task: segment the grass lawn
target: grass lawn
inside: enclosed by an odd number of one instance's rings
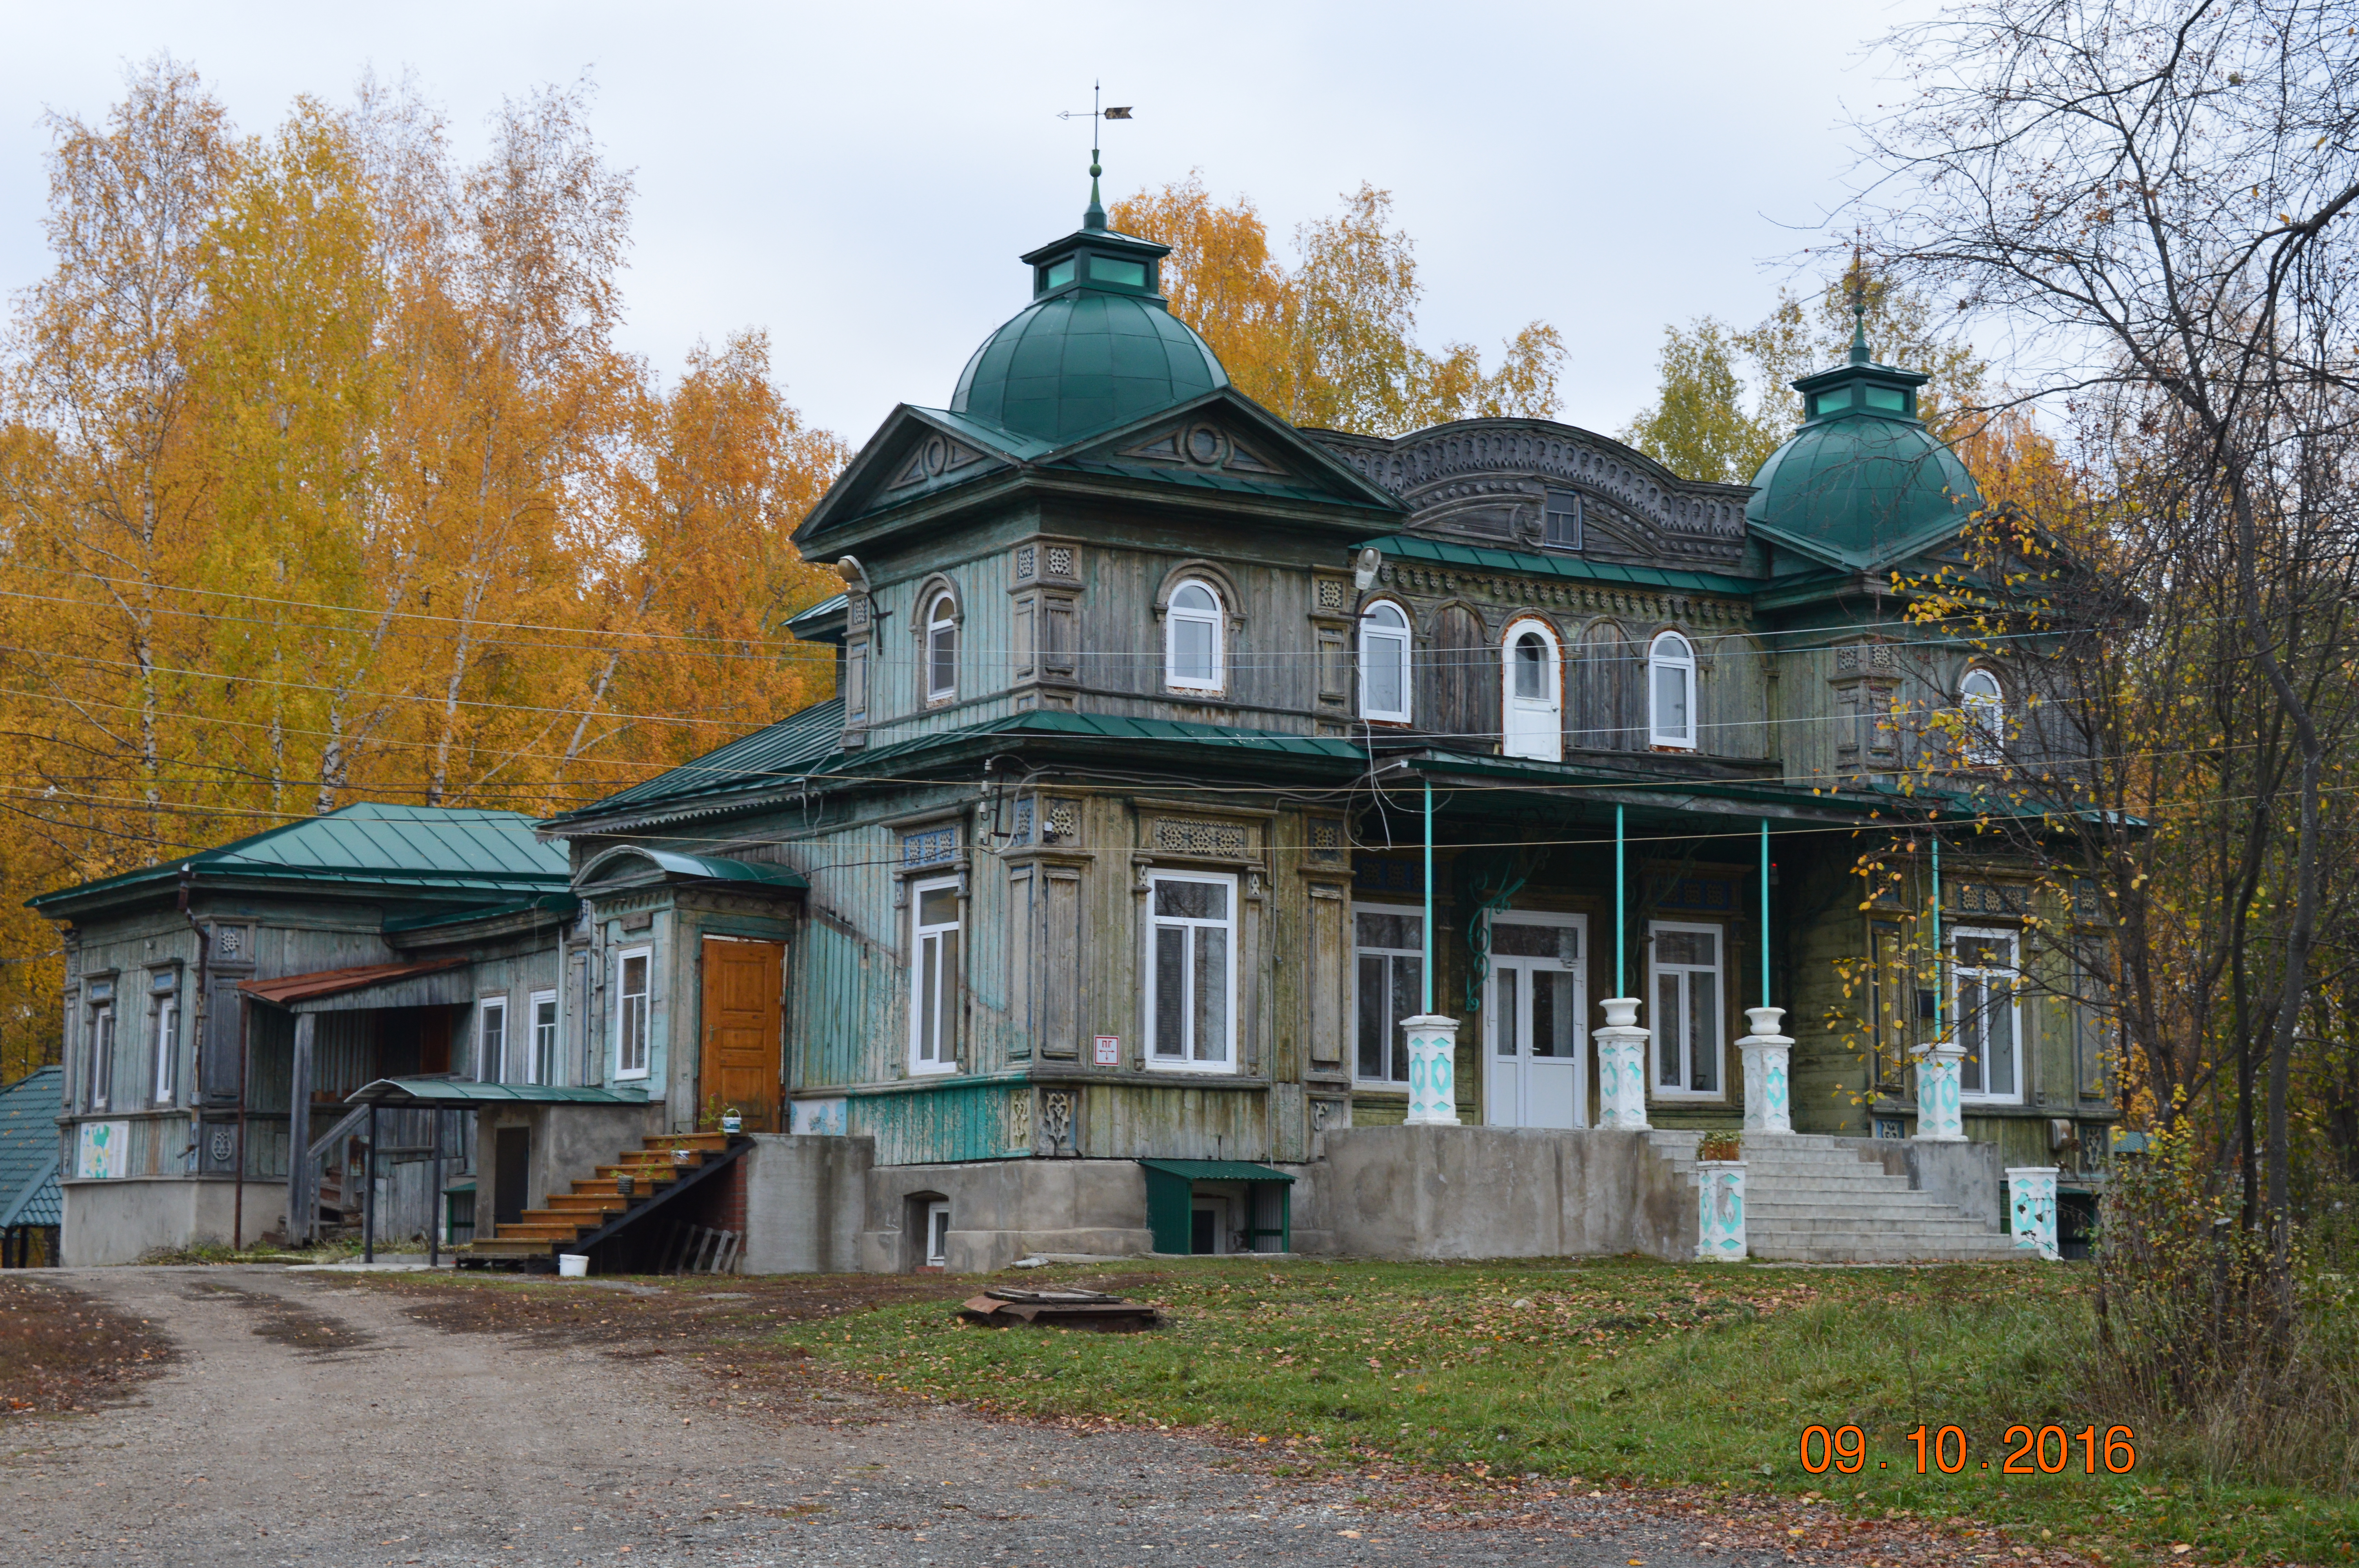
[[[936,1303],[897,1305],[785,1329],[782,1341],[891,1388],[1014,1413],[1217,1429],[1319,1468],[1395,1463],[1480,1483],[1520,1477],[1767,1490],[1821,1498],[1855,1514],[1933,1520],[1969,1518],[2104,1559],[2359,1561],[2359,1500],[2223,1482],[2201,1475],[2187,1449],[2160,1433],[2135,1433],[2135,1467],[2109,1474],[2102,1442],[2121,1416],[2084,1406],[2073,1389],[2071,1347],[2087,1333],[2089,1271],[2074,1265],[1978,1266],[1931,1270],[1802,1270],[1608,1260],[1462,1264],[1264,1262],[1209,1258],[1107,1269],[1045,1268],[1000,1277],[1016,1285],[1090,1284],[1161,1304],[1168,1325],[1150,1334],[1108,1335],[967,1326]],[[2017,1422],[2075,1433],[2061,1473],[2005,1474]],[[1861,1429],[1859,1470],[1805,1469],[1799,1438],[1809,1426]],[[1956,1475],[1941,1475],[1930,1447],[1951,1424],[1963,1433],[1966,1460]],[[2094,1424],[2099,1447],[2092,1476],[2077,1433]],[[1927,1428],[1927,1474],[1908,1434]],[[997,1281],[950,1280],[944,1294]]]

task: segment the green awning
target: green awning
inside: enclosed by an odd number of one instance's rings
[[[1144,1168],[1194,1181],[1295,1182],[1294,1176],[1266,1165],[1248,1162],[1189,1160],[1141,1159],[1137,1162]]]
[[[643,1105],[647,1102],[645,1091],[600,1087],[491,1083],[440,1077],[383,1078],[367,1084],[346,1098],[346,1104],[364,1105],[469,1107],[491,1103]]]

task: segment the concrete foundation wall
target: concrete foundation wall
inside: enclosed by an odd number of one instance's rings
[[[1642,1253],[1675,1260],[1693,1258],[1698,1235],[1695,1187],[1650,1150],[1644,1131],[1394,1126],[1328,1132],[1323,1161],[1295,1169],[1293,1241],[1297,1252],[1382,1258],[1469,1259]]]
[[[549,1192],[569,1193],[574,1180],[591,1178],[597,1165],[615,1163],[622,1153],[640,1150],[644,1137],[662,1130],[662,1105],[517,1104],[502,1107],[494,1102],[477,1108],[476,1129],[477,1235],[490,1237],[496,1199],[496,1130],[523,1126],[531,1131],[526,1208],[545,1207]]]
[[[98,1266],[135,1262],[152,1250],[206,1243],[230,1245],[235,1222],[236,1184],[230,1182],[184,1178],[123,1178],[64,1183],[60,1260],[67,1267]],[[283,1230],[287,1192],[284,1184],[248,1182],[244,1188],[243,1237],[250,1246],[266,1233]]]
[[[1151,1250],[1144,1174],[1135,1161],[1023,1159],[954,1164],[877,1167],[869,1177],[865,1226],[859,1242],[859,1268],[877,1271],[909,1271],[921,1264],[922,1238],[912,1217],[917,1205],[940,1197],[951,1205],[947,1268],[951,1272],[988,1271],[1034,1253],[1131,1256]]]
[[[2002,1148],[1988,1142],[1931,1142],[1910,1140],[1861,1140],[1859,1150],[1862,1159],[1881,1163],[1886,1173],[1907,1175],[1912,1188],[1932,1195],[1997,1231],[2006,1229],[2007,1207]]]
[[[747,1273],[843,1272],[861,1268],[862,1233],[866,1219],[875,1150],[874,1139],[832,1136],[756,1134],[754,1149],[743,1157],[746,1235],[739,1270]]]

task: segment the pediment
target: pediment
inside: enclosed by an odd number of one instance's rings
[[[1020,460],[1036,455],[1042,444],[1007,437],[1019,449],[1005,449],[988,427],[940,412],[902,406],[893,412],[835,482],[797,533],[798,539],[807,539],[837,524],[1013,467]]]
[[[1255,479],[1283,480],[1292,477],[1292,470],[1274,456],[1262,441],[1235,428],[1234,422],[1219,418],[1212,410],[1198,409],[1190,417],[1171,421],[1142,437],[1114,447],[1111,451],[1083,453],[1083,457],[1113,457],[1118,460],[1206,472],[1228,472]]]

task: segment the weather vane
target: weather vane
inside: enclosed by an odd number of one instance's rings
[[[1084,217],[1084,227],[1101,230],[1105,227],[1105,217],[1101,201],[1098,183],[1102,171],[1100,155],[1098,124],[1104,121],[1133,119],[1133,106],[1102,106],[1102,82],[1093,81],[1093,109],[1086,114],[1093,121],[1093,146],[1089,173],[1092,180],[1090,202]],[[1059,114],[1058,118],[1068,120],[1082,116],[1083,111],[1065,111]]]

